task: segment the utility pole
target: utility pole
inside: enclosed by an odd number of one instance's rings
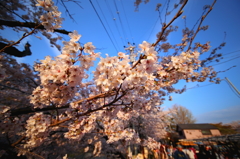
[[[129,46],[126,48],[124,45],[125,50],[129,50],[130,57],[130,61],[132,65],[135,61],[135,59],[137,55],[138,54],[134,52],[134,50],[136,47],[134,42],[133,45],[129,42],[128,43]]]
[[[231,82],[226,76],[225,78],[229,84],[233,87],[236,92],[240,95],[240,92],[238,90]]]

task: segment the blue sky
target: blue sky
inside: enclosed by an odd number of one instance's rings
[[[164,22],[167,4],[166,0],[151,0],[146,4],[140,4],[138,12],[135,12],[134,0],[91,0],[108,32],[107,34],[89,0],[82,0],[80,4],[82,8],[73,3],[67,4],[69,10],[73,15],[75,22],[67,17],[61,5],[59,8],[66,20],[63,23],[63,28],[69,31],[77,30],[82,36],[80,40],[81,43],[92,42],[104,56],[107,52],[111,56],[117,55],[117,52],[124,51],[123,45],[127,46],[128,41],[138,44],[145,40],[152,43],[156,41],[156,33],[159,32],[161,27],[158,14],[155,10],[157,3],[162,3],[161,11],[163,11],[161,16]],[[239,72],[240,68],[240,52],[230,53],[234,51],[240,50],[240,0],[234,0],[228,1],[224,0],[218,0],[213,9],[202,25],[209,25],[209,29],[204,32],[200,32],[196,37],[195,42],[199,42],[206,43],[208,40],[213,49],[223,42],[224,36],[226,31],[226,39],[225,37],[226,46],[218,52],[225,54],[226,59],[221,60],[225,63],[213,66],[216,71],[223,71],[234,65],[238,66],[228,71],[218,75],[222,79],[228,77],[235,86],[240,90],[240,76]],[[198,83],[188,83],[186,88],[192,88],[180,95],[173,95],[173,101],[168,101],[163,104],[163,107],[168,108],[175,104],[182,105],[189,109],[197,119],[197,123],[213,123],[220,122],[227,123],[236,120],[240,120],[240,96],[235,93],[225,80],[220,84],[211,84],[210,82]],[[20,49],[23,49],[24,44],[27,40],[32,46],[33,55],[25,58],[18,58],[18,61],[28,63],[32,65],[34,61],[43,59],[46,55],[54,56],[61,53],[56,49],[49,47],[48,40],[44,38],[40,40],[32,36],[24,40],[19,46]],[[192,27],[201,15],[203,6],[207,4],[211,5],[214,0],[190,0],[186,6],[182,15],[187,15],[187,26]],[[179,18],[172,24],[180,27],[178,32],[169,36],[169,41],[173,43],[179,43],[181,39],[181,29],[184,25],[182,18]],[[18,39],[22,35],[12,35],[10,30],[5,30],[1,35],[10,36],[14,39]],[[174,4],[180,0],[171,0],[169,4],[170,11]],[[180,88],[184,86],[185,82],[179,82],[176,86]],[[172,14],[166,18],[166,22],[170,21]],[[110,35],[112,42],[108,36]],[[68,40],[67,35],[65,40]],[[117,15],[117,8],[119,12]],[[163,54],[159,56],[164,56],[164,52]]]

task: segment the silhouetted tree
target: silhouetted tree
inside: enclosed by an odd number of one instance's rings
[[[234,131],[234,128],[230,125],[224,124],[222,122],[218,123],[210,124],[213,125],[218,128],[220,132],[222,135],[235,134],[237,133],[235,129]]]

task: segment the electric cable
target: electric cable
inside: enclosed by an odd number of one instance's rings
[[[237,51],[233,51],[228,53],[221,54],[224,55],[226,55],[221,57],[223,57],[223,59],[232,58],[229,60],[221,62],[219,62],[211,66],[221,65],[219,64],[225,63],[231,61],[240,57],[240,55],[239,54],[231,56],[226,56],[228,55],[230,54],[239,52],[240,50],[235,50]],[[213,61],[211,62],[215,62],[217,61]],[[232,57],[233,57],[234,57],[233,59]],[[210,64],[209,62],[208,64]]]
[[[229,56],[225,57],[227,56],[221,57],[221,60],[215,59],[217,60],[211,61],[210,61],[207,63],[205,64],[208,65],[212,63],[215,63],[211,66],[219,65],[217,64],[225,63],[229,61],[236,59],[234,58],[239,58],[240,54],[235,55],[231,56],[227,57]],[[228,59],[231,58],[230,60],[222,62],[222,60],[224,60]]]
[[[170,0],[167,0],[168,3],[167,4],[166,10],[164,23],[166,23],[166,18],[168,11],[167,13],[169,6]]]
[[[219,63],[218,63],[214,65],[210,65],[213,66],[219,65],[233,60],[234,60],[238,58],[240,58],[240,56],[233,58],[229,60]]]
[[[115,38],[115,37],[112,31],[110,26],[109,25],[105,16],[98,2],[98,0],[96,0],[98,7],[99,7],[104,19],[105,20],[110,32],[111,33],[114,40],[119,50],[119,47],[116,39]]]
[[[128,20],[128,19],[126,15],[126,14],[123,3],[122,4],[122,0],[120,0],[121,2],[121,3],[124,13],[126,20],[129,31],[132,39],[132,43],[134,43],[134,42],[132,34]]]
[[[160,19],[160,23],[162,24],[161,16],[159,13],[159,15],[155,24],[155,25],[152,30],[149,36],[150,37],[153,31],[153,30],[156,26],[158,19]],[[162,13],[163,10],[166,4],[167,0],[166,0],[164,5],[163,6],[162,8],[161,6],[162,9],[160,13]],[[139,40],[140,39],[145,35],[147,34],[145,33],[144,33],[140,36]],[[146,30],[147,26],[146,28],[143,30]],[[149,38],[148,37],[148,39],[149,39]]]
[[[153,31],[156,26],[157,23],[159,19],[159,17],[158,17],[155,23],[152,28],[150,33],[147,39],[148,42],[149,40],[149,39],[151,36]]]
[[[127,39],[126,33],[124,29],[122,21],[119,13],[120,13],[117,7],[115,0],[114,1],[114,3],[116,10],[120,23],[121,27],[123,31],[124,38],[126,43],[127,43],[129,42],[125,40]]]
[[[89,0],[94,10],[98,17],[106,32],[113,45],[117,52],[118,52],[116,47],[114,43],[113,42],[113,41],[108,32],[106,28],[99,15],[91,0]]]
[[[149,39],[151,36],[154,29],[155,28],[156,28],[157,23],[160,18],[160,23],[162,23],[161,16],[162,13],[165,6],[167,2],[167,0],[166,0],[162,8],[161,12],[159,12],[159,15],[154,25],[154,27],[152,27],[152,29],[148,38],[147,41],[149,41]]]
[[[193,87],[187,88],[187,91],[189,89],[193,89],[207,86],[215,84],[216,83],[209,83],[211,84],[202,85],[198,85]]]
[[[240,56],[240,54],[235,54],[237,55],[227,56],[221,56],[225,59],[235,57],[236,57]]]
[[[113,14],[110,6],[107,0],[105,0],[106,5],[107,3],[108,10],[109,10],[111,14],[113,19],[114,19],[114,23],[117,29],[119,35],[121,39],[123,45],[124,47],[124,42],[122,36],[120,32],[117,24],[115,18]]]
[[[228,55],[234,53],[239,52],[240,50],[235,50],[237,51],[234,51],[227,53],[221,55]]]

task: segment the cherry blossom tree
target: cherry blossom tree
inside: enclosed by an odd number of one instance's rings
[[[164,100],[171,97],[170,93],[183,93],[185,89],[175,89],[174,84],[181,80],[202,82],[208,80],[218,83],[217,73],[210,67],[205,67],[205,63],[217,57],[214,49],[208,59],[200,61],[199,56],[208,52],[210,48],[209,43],[202,44],[193,42],[200,30],[206,30],[202,23],[212,9],[216,1],[210,6],[205,7],[203,16],[199,22],[196,30],[191,30],[186,27],[183,31],[183,38],[178,44],[172,45],[168,41],[167,36],[178,28],[171,24],[181,16],[188,0],[182,0],[173,8],[177,9],[175,16],[167,23],[162,23],[162,27],[157,36],[156,42],[152,44],[144,40],[139,46],[139,59],[131,64],[129,55],[120,51],[117,56],[108,56],[104,58],[100,56],[92,42],[80,43],[81,35],[75,30],[71,32],[60,30],[62,21],[61,13],[51,0],[37,0],[37,5],[34,1],[30,1],[30,9],[22,4],[24,3],[8,1],[1,3],[1,7],[6,10],[14,3],[16,8],[1,18],[5,26],[17,26],[17,31],[25,31],[24,35],[18,40],[5,45],[0,51],[1,69],[0,75],[1,85],[1,107],[0,111],[2,143],[6,144],[12,151],[16,151],[19,155],[34,156],[40,158],[58,158],[74,155],[85,155],[85,158],[104,155],[109,155],[109,158],[125,157],[129,143],[139,144],[153,150],[159,146],[157,140],[165,136],[169,121],[165,120],[168,112],[162,110],[161,106]],[[7,50],[17,44],[26,37],[34,34],[39,31],[49,39],[51,44],[62,50],[60,55],[53,58],[49,56],[34,65],[34,69],[25,64],[18,64],[9,54]],[[69,41],[63,41],[63,48],[56,44],[56,40],[61,40],[60,36],[52,38],[50,33],[57,32],[69,35]],[[86,81],[89,77],[88,71],[98,57],[100,60],[93,72],[93,79]],[[17,18],[28,21],[25,23],[18,23],[14,18],[18,9],[28,12]],[[169,48],[175,50],[172,55],[161,57],[159,51],[168,52]],[[9,40],[1,37],[0,41],[9,42]],[[7,155],[7,150],[2,150],[3,155]],[[141,1],[136,1],[135,6],[139,5]],[[27,26],[30,30],[22,29]],[[157,4],[157,11],[161,5]],[[12,19],[13,22],[6,21]],[[30,23],[30,19],[34,21]]]

